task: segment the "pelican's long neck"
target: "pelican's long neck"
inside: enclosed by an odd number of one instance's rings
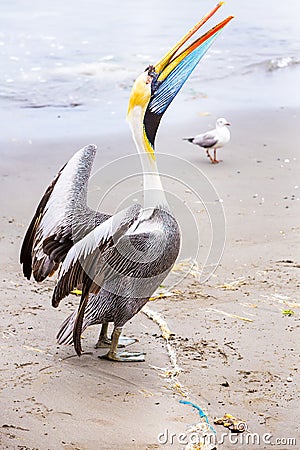
[[[143,172],[144,205],[145,208],[152,208],[163,205],[167,206],[167,202],[157,167],[154,151],[148,142],[145,133],[143,123],[144,113],[143,108],[139,106],[135,106],[130,112],[128,119],[131,128],[134,141],[138,152],[140,156]]]

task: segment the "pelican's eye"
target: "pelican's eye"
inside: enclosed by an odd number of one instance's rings
[[[147,73],[148,71],[148,76],[153,77],[156,75],[155,68],[153,65],[149,65],[145,70]]]
[[[145,69],[145,72],[147,72],[146,84],[150,84],[151,83],[153,79],[156,74],[155,71],[154,66],[151,65],[149,66]]]
[[[145,73],[146,71],[148,75],[147,78],[147,83],[151,83],[151,91],[153,95],[156,90],[157,90],[159,84],[158,79],[159,74],[156,72],[155,67],[156,66],[150,65],[145,69]]]

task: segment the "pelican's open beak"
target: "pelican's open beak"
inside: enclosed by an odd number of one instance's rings
[[[189,31],[156,65],[147,68],[149,76],[152,77],[151,90],[151,97],[145,113],[144,120],[145,133],[152,148],[154,148],[154,143],[157,130],[162,116],[185,82],[226,24],[234,17],[230,16],[224,20],[179,52],[182,47],[213,14],[222,6],[223,2],[220,2]]]

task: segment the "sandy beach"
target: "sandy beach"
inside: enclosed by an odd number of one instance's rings
[[[171,120],[160,130],[157,148],[185,159],[199,169],[208,178],[219,194],[226,215],[226,245],[222,259],[213,275],[202,284],[191,274],[180,280],[169,297],[149,302],[148,307],[159,314],[174,335],[168,342],[176,354],[179,373],[174,370],[166,342],[158,325],[142,312],[125,326],[125,334],[139,339],[133,348],[147,352],[145,363],[120,364],[98,359],[103,351],[94,349],[98,328],[93,326],[85,333],[83,343],[85,353],[79,358],[75,356],[73,347],[57,346],[55,336],[61,322],[78,302],[77,296],[69,296],[57,311],[49,305],[55,279],[39,284],[23,278],[18,260],[22,238],[40,197],[51,179],[76,150],[88,143],[96,143],[101,151],[97,157],[95,171],[116,156],[120,136],[84,136],[80,139],[59,141],[8,142],[3,145],[1,169],[1,202],[0,261],[2,302],[1,323],[1,431],[0,445],[2,449],[79,450],[186,448],[186,442],[180,442],[178,436],[200,420],[198,412],[190,406],[179,403],[181,399],[193,402],[205,412],[219,439],[229,430],[220,425],[214,425],[214,419],[228,413],[247,422],[248,432],[241,435],[257,433],[261,442],[233,443],[229,435],[224,438],[225,442],[207,448],[229,449],[234,448],[269,449],[271,442],[275,449],[299,448],[299,267],[299,175],[300,171],[299,146],[299,110],[278,107],[270,110],[235,111],[230,113],[232,141],[219,155],[224,161],[218,165],[210,164],[203,151],[180,140],[199,130],[200,117],[175,127]],[[123,155],[133,152],[129,131],[122,139]],[[201,128],[215,123],[215,116],[201,117]],[[163,443],[166,432],[175,434],[174,440]],[[195,219],[201,224],[201,214],[194,210]],[[187,202],[190,194],[186,188]]]

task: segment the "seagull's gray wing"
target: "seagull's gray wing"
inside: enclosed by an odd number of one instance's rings
[[[193,140],[193,143],[200,146],[204,148],[210,148],[214,146],[218,141],[218,139],[215,130],[195,136]]]

